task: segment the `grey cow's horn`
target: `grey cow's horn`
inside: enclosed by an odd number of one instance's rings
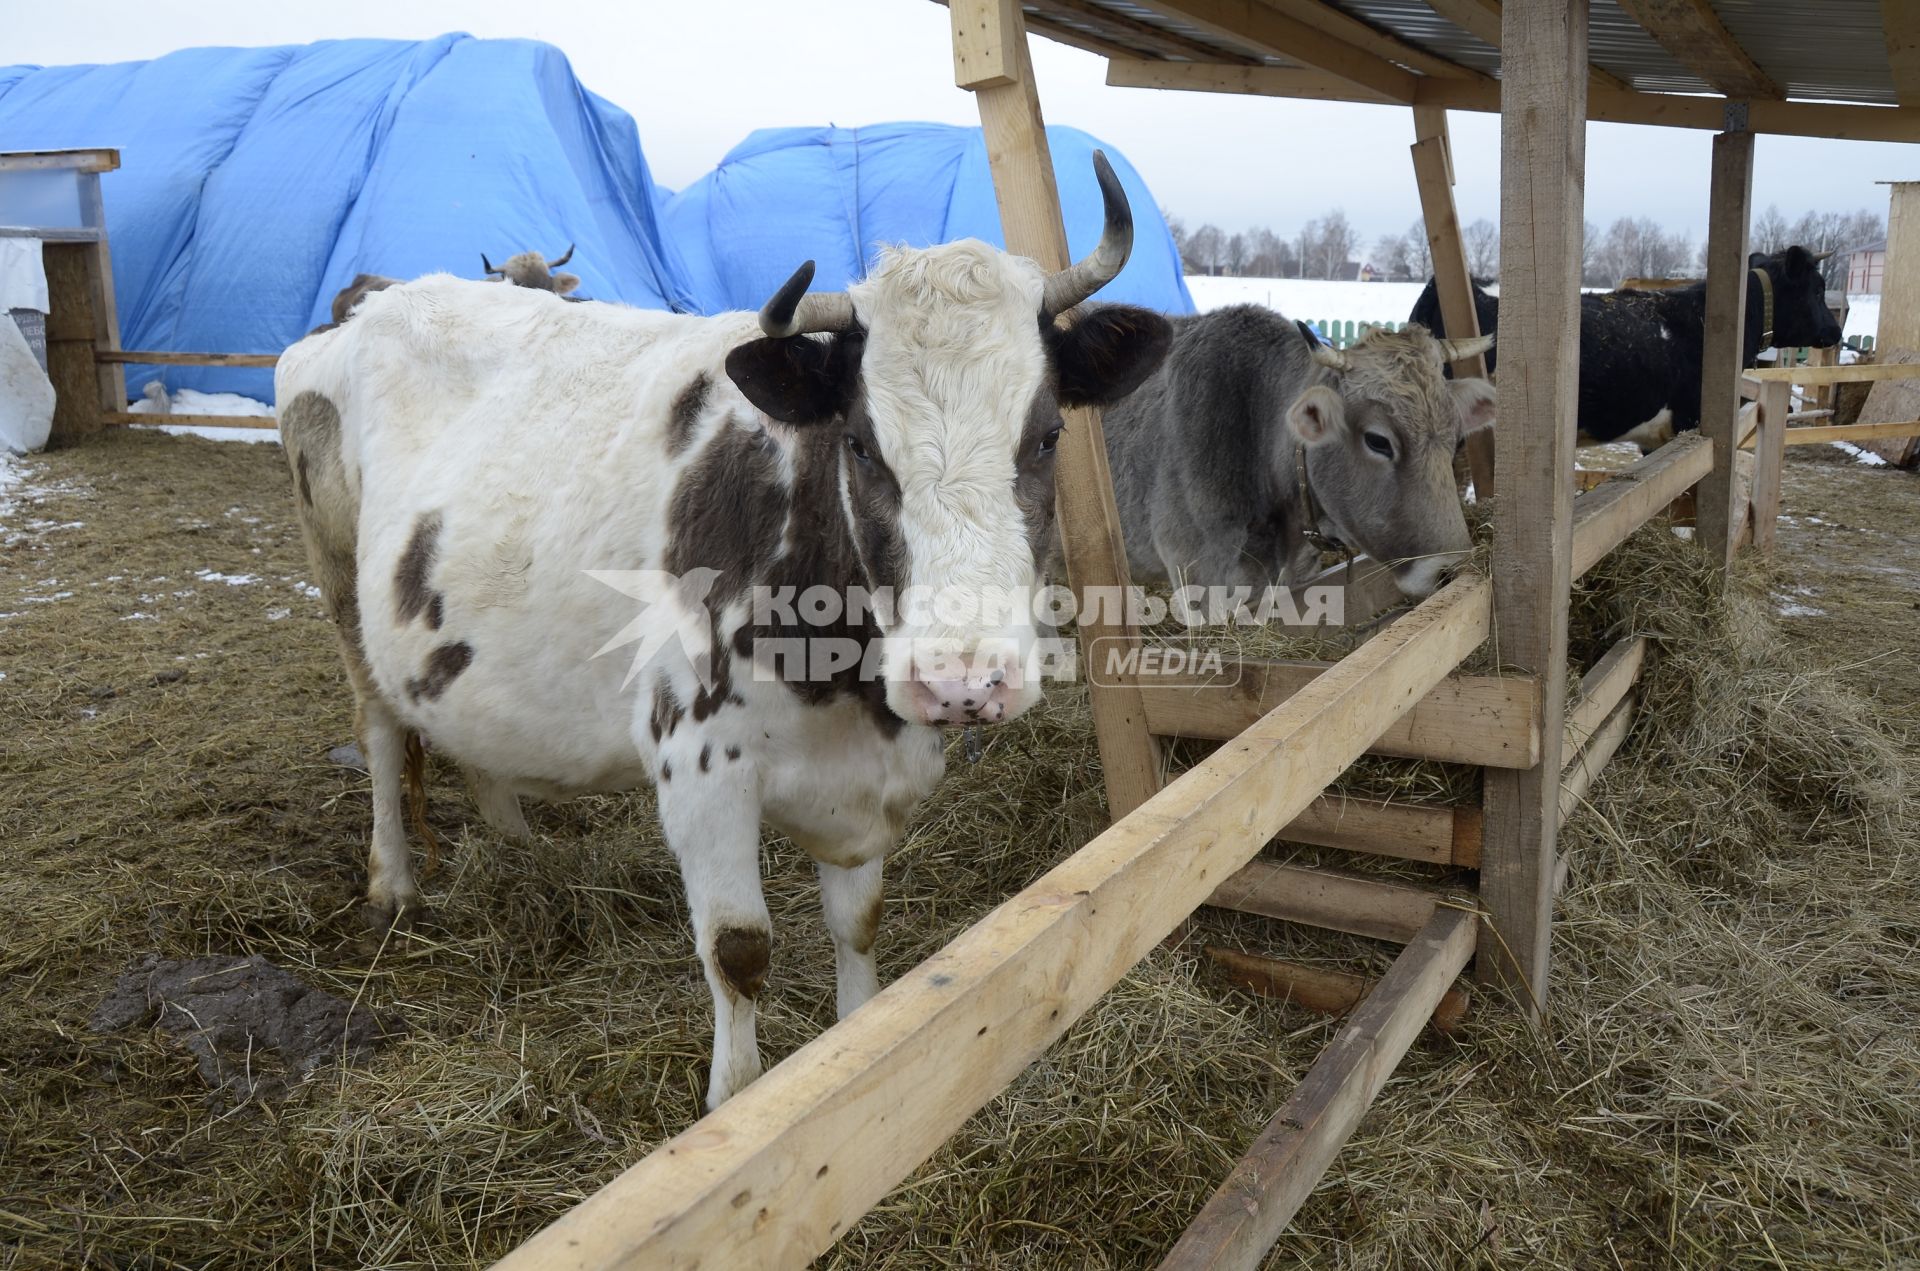
[[[1466,340],[1443,339],[1438,342],[1443,362],[1451,363],[1479,356],[1493,347],[1495,340],[1494,335],[1482,335]]]
[[[1828,251],[1812,255],[1812,260],[1815,262],[1825,261],[1834,255],[1836,249],[1830,249]]]
[[[557,269],[566,264],[574,253],[576,244],[570,243],[566,252],[556,259],[551,260],[547,262],[549,269]]]
[[[1333,370],[1340,371],[1350,370],[1351,365],[1350,360],[1345,352],[1325,345],[1317,345],[1310,350],[1314,362]]]
[[[502,273],[502,271],[492,266],[485,253],[482,252],[483,270],[489,275]]]
[[[1088,256],[1051,276],[1046,280],[1041,309],[1042,317],[1048,321],[1089,298],[1119,274],[1130,254],[1133,237],[1133,222],[1129,205],[1119,180],[1103,151],[1095,150],[1093,156],[1094,169],[1103,198],[1105,222],[1100,242]]]
[[[759,323],[766,336],[784,338],[811,332],[834,332],[846,330],[854,325],[855,317],[851,298],[844,292],[807,294],[807,289],[815,273],[815,261],[809,260],[804,262],[759,311]]]

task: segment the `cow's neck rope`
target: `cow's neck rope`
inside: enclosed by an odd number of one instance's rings
[[[1296,442],[1296,476],[1300,501],[1303,511],[1302,536],[1320,551],[1340,553],[1350,558],[1353,553],[1341,540],[1319,529],[1321,508],[1311,489],[1308,471],[1308,447],[1302,442]]]
[[[1764,268],[1754,268],[1749,272],[1759,279],[1763,302],[1763,310],[1759,348],[1771,348],[1774,342],[1774,295],[1770,275]]]

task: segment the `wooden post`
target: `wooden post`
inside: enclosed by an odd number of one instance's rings
[[[1533,1009],[1545,1002],[1562,759],[1572,532],[1571,496],[1578,374],[1578,304],[1583,212],[1587,70],[1587,5],[1522,1],[1505,5],[1502,20],[1502,186],[1501,439],[1493,562],[1497,656],[1503,665],[1538,677],[1540,685],[1540,762],[1528,770],[1488,770],[1481,895],[1490,917],[1476,951],[1479,978],[1517,990]]]
[[[1417,139],[1411,149],[1438,298],[1448,337],[1458,340],[1470,339],[1481,335],[1453,192],[1454,181],[1446,109],[1415,105],[1413,111]],[[1485,494],[1494,490],[1494,459],[1496,440],[1491,430],[1482,430],[1468,437],[1466,450],[1476,490]],[[1486,377],[1488,372],[1484,354],[1453,363],[1455,377]]]
[[[1118,820],[1151,797],[1163,783],[1158,744],[1149,732],[1138,686],[1105,675],[1106,667],[1096,662],[1138,643],[1138,634],[1121,615],[1093,614],[1083,600],[1091,589],[1122,596],[1130,582],[1099,412],[1069,409],[1057,459],[1056,498],[1070,584],[1082,601],[1078,628],[1083,667],[1091,682],[1091,705],[1111,816]],[[1031,65],[1021,7],[1009,0],[951,0],[949,7],[956,47],[956,69],[979,66],[980,79],[961,78],[960,86],[976,93],[1007,249],[1055,271],[1070,262],[1053,169]]]
[[[1742,371],[1748,271],[1747,267],[1754,137],[1750,131],[1726,131],[1713,138],[1700,428],[1714,448],[1714,468],[1700,483],[1695,538],[1710,559],[1723,564],[1731,562],[1738,528],[1734,517],[1735,417],[1740,407],[1739,381]]]
[[[1773,549],[1781,500],[1785,445],[1792,386],[1787,380],[1763,384],[1759,401],[1759,429],[1756,440],[1756,459],[1750,505],[1753,522],[1752,544],[1756,551],[1766,555]]]

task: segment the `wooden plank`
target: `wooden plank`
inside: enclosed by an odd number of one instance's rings
[[[1362,89],[1326,72],[1302,68],[1204,63],[1180,63],[1110,58],[1105,82],[1112,87],[1181,90],[1400,105],[1394,98]]]
[[[1214,907],[1402,944],[1413,939],[1438,906],[1456,894],[1442,887],[1393,881],[1345,871],[1288,864],[1258,857],[1222,882],[1205,902]]]
[[[1840,443],[1858,444],[1862,442],[1908,438],[1920,436],[1920,418],[1887,422],[1847,425],[1813,425],[1785,428],[1784,433],[1784,445],[1789,446]]]
[[[1635,708],[1635,695],[1629,692],[1593,733],[1586,745],[1567,767],[1560,783],[1558,816],[1562,823],[1585,797],[1630,730]]]
[[[947,0],[950,15],[955,82],[960,88],[972,90],[1013,84],[1018,77],[1018,40],[1024,39],[1024,32],[1019,29],[1017,0]]]
[[[1761,383],[1785,381],[1804,386],[1865,382],[1874,383],[1920,379],[1920,362],[1890,362],[1883,359],[1877,362],[1830,366],[1810,366],[1750,369],[1744,372],[1746,377]],[[1891,341],[1881,341],[1882,346],[1891,346]]]
[[[116,297],[99,171],[90,169],[78,174],[78,192],[83,224],[99,230],[99,237],[86,249],[85,260],[88,279],[94,302],[94,352],[96,356],[95,376],[100,406],[104,409],[121,409],[128,403],[124,367],[98,365],[98,355],[103,352],[111,353],[120,347]],[[116,150],[112,153],[114,167],[119,164]]]
[[[1437,911],[1343,1028],[1186,1231],[1161,1266],[1161,1271],[1224,1271],[1256,1268],[1308,1197],[1474,951],[1478,922],[1472,912],[1450,908]]]
[[[1346,1014],[1364,1000],[1379,983],[1373,977],[1214,946],[1204,946],[1202,952],[1232,983],[1259,996],[1285,1001],[1324,1014]],[[1446,990],[1428,1021],[1441,1033],[1452,1033],[1464,1019],[1470,1002],[1466,988],[1458,986]]]
[[[112,171],[120,167],[119,150],[112,148],[80,148],[45,150],[0,152],[0,172],[42,171],[60,169],[69,169],[84,173],[98,173]]]
[[[1573,578],[1582,576],[1629,536],[1708,475],[1713,459],[1712,445],[1697,433],[1681,435],[1575,500],[1571,564]]]
[[[1920,107],[1920,6],[1893,0],[1883,0],[1880,10],[1890,71],[1898,100],[1903,107]]]
[[[1540,678],[1540,762],[1527,770],[1489,769],[1485,779],[1486,824],[1480,887],[1491,931],[1479,947],[1478,976],[1517,991],[1535,1012],[1546,999],[1557,810],[1567,665],[1567,616],[1573,541],[1571,482],[1578,378],[1578,298],[1584,206],[1587,6],[1511,4],[1503,12],[1502,218],[1501,429],[1493,555],[1498,647],[1502,663]]]
[[[126,411],[100,411],[100,420],[105,425],[117,426],[132,425],[179,425],[269,429],[277,428],[277,419],[271,415],[236,416],[180,413],[166,414]]]
[[[1430,695],[1373,742],[1372,753],[1501,767],[1529,767],[1538,761],[1538,685],[1528,676],[1449,676]],[[1230,665],[1227,682],[1207,683],[1194,676],[1165,676],[1139,682],[1148,729],[1157,736],[1230,740],[1339,663],[1246,660]]]
[[[1253,65],[1260,64],[1254,57],[1237,57],[1228,52],[1102,6],[1093,0],[1045,0],[1048,15],[1069,16],[1101,30],[1110,38],[1143,50],[1188,61]],[[1033,29],[1036,15],[1027,15],[1026,22]],[[1138,59],[1141,54],[1137,51],[1130,55]]]
[[[1481,334],[1453,191],[1454,179],[1446,111],[1416,106],[1413,112],[1417,139],[1411,150],[1437,293],[1448,337],[1457,340],[1472,339]],[[1494,489],[1495,437],[1491,428],[1469,435],[1465,447],[1475,489],[1482,492]],[[1453,362],[1453,373],[1460,378],[1488,378],[1484,353]]]
[[[1849,396],[1855,398],[1850,423],[1870,425],[1905,422],[1920,415],[1920,377],[1905,377],[1872,383],[1863,389],[1853,385]],[[1898,467],[1912,466],[1920,441],[1912,436],[1864,441],[1865,448]],[[1877,351],[1882,365],[1920,370],[1920,355],[1913,347],[1883,343]],[[1916,240],[1914,249],[1920,252],[1920,240]],[[1836,387],[1836,397],[1844,389]]]
[[[277,365],[280,354],[166,352],[112,349],[95,351],[95,359],[98,363],[206,367],[257,367],[270,368]]]
[[[1266,55],[1279,56],[1322,71],[1396,102],[1411,103],[1420,77],[1379,56],[1328,35],[1257,0],[1136,0],[1142,7]],[[1447,80],[1451,83],[1480,83],[1475,80]]]
[[[1440,15],[1495,49],[1501,48],[1501,33],[1502,7],[1498,0],[1426,0],[1428,6]],[[1596,86],[1618,89],[1629,89],[1627,82],[1596,66],[1589,66],[1590,83]]]
[[[1789,430],[1785,421],[1791,409],[1791,384],[1776,382],[1764,386],[1758,405],[1759,429],[1754,439],[1757,449],[1750,503],[1753,548],[1763,553],[1772,553],[1781,500],[1786,436]]]
[[[1620,7],[1679,62],[1714,89],[1730,98],[1785,99],[1785,91],[1755,63],[1715,14],[1708,0],[1618,0]]]
[[[103,235],[100,229],[89,227],[32,227],[0,225],[0,238],[28,238],[44,242],[96,242]]]
[[[1478,809],[1419,803],[1394,803],[1328,794],[1317,799],[1279,834],[1281,840],[1429,863],[1474,868],[1478,866],[1480,830]]]
[[[1713,562],[1730,563],[1738,522],[1733,513],[1735,424],[1742,368],[1754,138],[1751,132],[1727,132],[1716,135],[1712,149],[1707,271],[1708,277],[1704,334],[1700,431],[1713,445],[1714,467],[1699,484],[1695,540]]]
[[[1123,43],[1111,38],[1095,35],[1068,25],[1061,21],[1036,15],[1026,18],[1028,32],[1104,57],[1136,60],[1144,55],[1142,49]]]
[[[1018,80],[975,92],[1007,248],[1054,271],[1065,267],[1070,261],[1053,168],[1018,7],[1008,34],[1016,44],[1012,61]],[[1056,461],[1056,501],[1070,585],[1083,601],[1096,588],[1121,596],[1131,583],[1098,410],[1069,409]],[[1158,745],[1148,729],[1138,690],[1126,682],[1095,683],[1090,699],[1110,813],[1116,820],[1139,806],[1161,787],[1162,765]],[[1120,615],[1097,614],[1083,603],[1077,629],[1083,664],[1096,677],[1098,655],[1125,656],[1139,644],[1137,631]]]
[[[1565,727],[1564,749],[1568,753],[1576,753],[1581,749],[1638,680],[1643,670],[1648,644],[1645,636],[1633,636],[1618,640],[1582,678],[1578,700],[1570,706]]]
[[[850,1015],[501,1260],[504,1271],[557,1267],[716,1268],[804,1267],[1056,1039],[1114,983],[1313,800],[1382,731],[1485,639],[1491,620],[1491,586],[1470,576],[1449,584],[1227,746],[1171,783],[1138,811],[1107,830]]]
[[[1376,56],[1402,65],[1427,76],[1486,81],[1491,77],[1444,58],[1348,15],[1322,0],[1264,0],[1268,6],[1325,34]],[[1059,0],[1047,0],[1056,5]]]

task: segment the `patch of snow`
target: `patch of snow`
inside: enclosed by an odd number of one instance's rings
[[[210,569],[196,570],[196,577],[209,582],[223,582],[231,586],[250,585],[261,581],[257,575],[249,574],[228,575]],[[174,594],[179,595],[185,594],[191,595],[191,592]]]
[[[283,607],[278,607],[267,610],[266,617],[267,621],[278,621],[290,617],[291,613],[290,609]]]
[[[1816,617],[1825,616],[1825,610],[1793,602],[1787,602],[1776,605],[1776,612],[1783,617]]]
[[[1836,448],[1852,456],[1858,462],[1869,467],[1888,466],[1888,461],[1879,455],[1848,442],[1841,441],[1830,443]]]
[[[74,593],[70,591],[62,591],[50,595],[40,596],[22,596],[22,600],[28,603],[49,603],[73,597]]]
[[[313,599],[318,599],[322,597],[322,590],[315,585],[303,582],[295,583],[295,590],[307,597]]]
[[[149,613],[137,611],[133,613],[125,616],[120,621],[145,620],[157,620],[157,616]]]

